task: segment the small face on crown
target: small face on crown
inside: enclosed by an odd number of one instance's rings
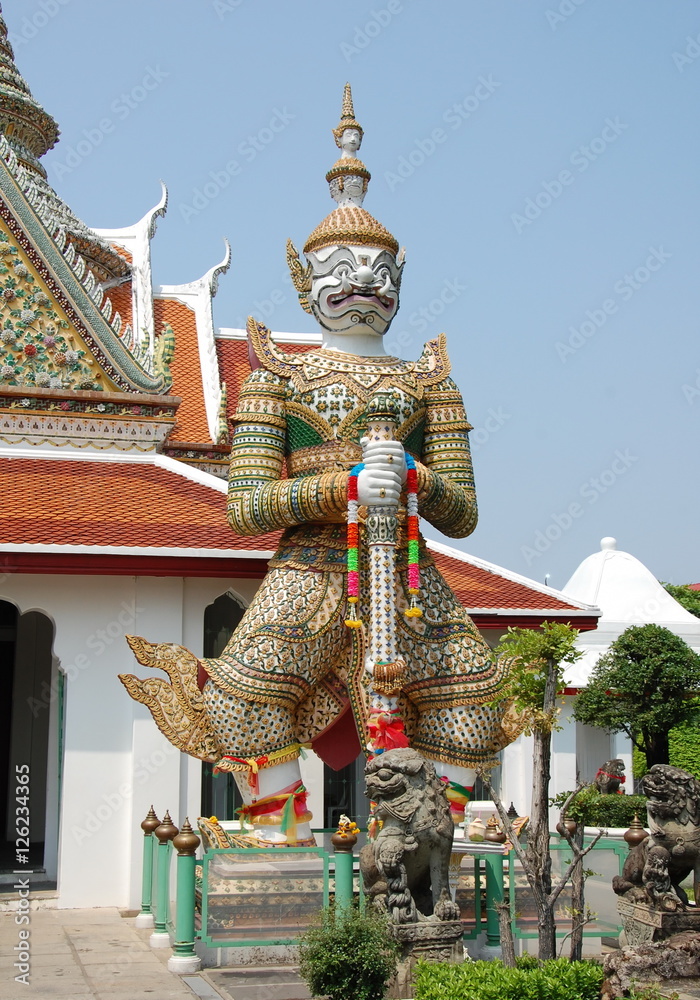
[[[361,145],[362,138],[358,129],[354,128],[345,128],[342,133],[340,143],[343,156],[355,157],[355,156]]]
[[[337,245],[306,253],[311,269],[311,287],[309,302],[313,314],[324,329],[335,334],[375,333],[381,336],[386,332],[398,309],[402,265],[398,264],[394,255],[385,249],[360,246],[343,246]]]

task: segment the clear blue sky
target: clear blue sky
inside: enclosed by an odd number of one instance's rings
[[[337,155],[330,129],[337,124],[343,83],[350,79],[365,138],[360,154],[374,176],[364,205],[407,247],[401,310],[387,337],[405,358],[417,357],[426,338],[444,330],[471,421],[481,520],[473,537],[455,544],[484,558],[560,587],[603,535],[613,535],[659,577],[678,583],[698,580],[698,422],[700,418],[700,268],[698,98],[700,91],[700,7],[695,1],[573,0],[381,0],[341,4],[279,0],[6,0],[3,6],[20,67],[37,97],[61,124],[62,140],[44,160],[54,186],[89,225],[115,227],[133,222],[157,201],[161,176],[170,189],[170,207],[153,243],[155,279],[165,283],[194,280],[221,257],[224,234],[233,245],[233,263],[215,302],[217,325],[236,326],[251,312],[279,331],[314,329],[285,280],[284,247],[288,235],[299,245],[332,207],[324,175]]]

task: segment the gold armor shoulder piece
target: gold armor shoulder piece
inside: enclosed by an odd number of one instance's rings
[[[247,321],[246,329],[255,354],[263,367],[276,374],[288,377],[301,368],[304,357],[304,352],[292,354],[282,351],[273,343],[270,330],[250,316]]]
[[[427,342],[422,353],[415,366],[414,374],[417,380],[425,385],[434,385],[442,381],[450,374],[451,366],[447,352],[446,334],[442,333],[437,337]]]

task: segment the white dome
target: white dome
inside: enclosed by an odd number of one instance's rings
[[[599,606],[602,612],[601,625],[607,621],[635,624],[655,623],[663,626],[680,625],[696,625],[700,636],[700,620],[685,609],[666,591],[650,571],[637,559],[629,553],[618,550],[615,538],[606,537],[601,540],[601,550],[585,559],[563,588],[563,592],[579,601]]]
[[[586,558],[562,589],[566,595],[581,602],[598,606],[602,612],[596,631],[581,633],[576,646],[585,652],[581,660],[567,667],[566,684],[572,687],[580,687],[585,685],[593,667],[612,641],[630,626],[651,623],[661,625],[680,637],[694,649],[700,653],[700,620],[685,609],[665,590],[651,572],[635,556],[617,549],[615,538],[607,537],[601,540],[601,550]]]

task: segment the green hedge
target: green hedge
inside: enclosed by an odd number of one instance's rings
[[[613,794],[603,795],[593,786],[589,786],[580,793],[569,807],[567,811],[569,817],[586,826],[590,826],[628,828],[636,812],[644,825],[646,821],[646,797],[642,795],[627,795]],[[561,808],[571,792],[563,792],[551,801],[553,805]]]
[[[669,731],[669,764],[687,771],[700,780],[700,716],[697,716]],[[634,747],[633,752],[633,774],[636,779],[641,778],[648,770],[645,754]]]
[[[520,968],[507,968],[499,960],[468,962],[460,965],[420,962],[417,966],[414,983],[414,1000],[599,1000],[603,974],[602,966],[591,962],[570,962],[564,958],[541,963],[519,960]]]

